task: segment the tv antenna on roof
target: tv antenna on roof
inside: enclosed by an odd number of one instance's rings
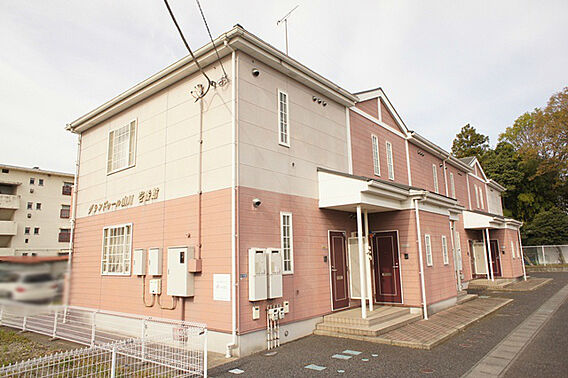
[[[287,21],[290,16],[294,10],[295,10],[300,6],[298,5],[291,10],[283,17],[281,19],[277,21],[277,26],[281,23],[283,22],[285,27],[286,47],[286,55],[288,55],[288,38]]]

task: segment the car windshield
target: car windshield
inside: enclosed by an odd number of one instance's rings
[[[18,275],[13,273],[6,272],[4,273],[0,273],[0,283],[12,283],[17,281],[18,279]]]
[[[51,281],[53,280],[53,277],[49,274],[35,274],[31,275],[28,275],[24,277],[22,281],[26,283],[39,283]]]

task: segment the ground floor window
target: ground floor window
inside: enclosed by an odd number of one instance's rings
[[[292,217],[292,213],[281,212],[280,216],[281,218],[281,245],[283,257],[283,273],[293,273],[293,238]]]
[[[130,275],[131,263],[131,252],[132,230],[132,224],[127,225],[111,226],[103,229],[103,246],[101,268],[101,273],[104,275]]]
[[[432,266],[433,264],[432,255],[431,236],[428,234],[426,234],[425,237],[425,246],[426,262],[427,266]]]

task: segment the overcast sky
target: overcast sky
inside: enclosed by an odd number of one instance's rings
[[[525,111],[545,105],[550,95],[568,85],[568,1],[483,1],[403,1],[399,0],[347,1],[283,1],[201,0],[213,34],[217,36],[237,24],[284,51],[284,30],[275,21],[296,5],[301,4],[289,20],[290,55],[344,88],[354,92],[381,86],[409,127],[449,150],[454,136],[464,124],[470,123],[495,143],[499,133]],[[185,50],[161,0],[29,1],[2,0],[0,6],[0,163],[31,166],[73,172],[77,140],[63,126],[185,55]],[[192,47],[197,48],[207,42],[207,35],[194,0],[169,0]]]

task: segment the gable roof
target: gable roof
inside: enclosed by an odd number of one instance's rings
[[[476,157],[474,156],[470,156],[468,157],[458,158],[459,160],[468,165],[470,165]]]

